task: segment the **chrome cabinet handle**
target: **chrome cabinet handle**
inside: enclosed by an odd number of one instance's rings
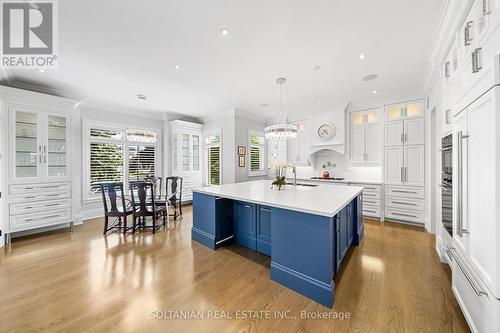
[[[261,206],[261,211],[267,212],[271,212],[271,209],[267,208],[262,208]]]
[[[401,177],[401,182],[404,182],[404,167],[401,167],[401,171],[400,174],[401,172],[401,176],[400,179]]]
[[[411,217],[416,219],[417,217],[418,216],[414,215],[399,213],[392,213],[392,215],[401,216],[407,217]]]
[[[469,46],[471,43],[473,39],[471,35],[471,30],[473,22],[474,21],[468,21],[465,26],[464,35],[464,42],[465,46]]]
[[[401,135],[401,138],[400,139],[403,144],[404,142],[404,133],[401,133],[400,137]]]
[[[458,158],[458,196],[457,219],[457,231],[459,236],[462,237],[464,233],[468,233],[468,230],[464,229],[463,224],[463,140],[468,138],[469,136],[463,134],[463,131],[458,131],[458,152],[457,150]]]
[[[490,14],[491,14],[490,6],[489,1],[490,0],[483,0],[482,2],[483,6],[482,4],[483,10],[483,15],[486,16]]]
[[[474,73],[478,73],[481,69],[482,71],[482,48],[477,48],[473,51],[472,56],[472,72]]]
[[[456,253],[456,248],[451,248],[450,252],[454,260],[457,264],[459,268],[462,272],[471,286],[473,290],[476,294],[478,296],[487,295],[489,294],[476,285],[473,278],[469,275],[471,273],[465,267],[465,266],[460,258],[452,252],[455,251]]]
[[[396,204],[408,205],[417,206],[417,204],[415,203],[411,203],[399,201],[391,201]]]
[[[448,60],[445,64],[445,78],[449,78],[450,76],[450,63]]]

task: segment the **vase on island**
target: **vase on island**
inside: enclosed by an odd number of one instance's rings
[[[287,168],[291,165],[280,163],[274,165],[274,169],[275,179],[272,183],[271,188],[277,188],[279,192],[283,186],[286,185],[286,174]]]

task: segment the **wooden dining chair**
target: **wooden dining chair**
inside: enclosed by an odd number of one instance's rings
[[[130,182],[130,193],[132,205],[134,207],[133,214],[133,232],[135,233],[136,227],[147,228],[152,228],[153,235],[156,230],[156,223],[159,217],[163,215],[163,223],[166,224],[166,207],[158,206],[155,199],[154,185],[150,182]],[[152,218],[152,226],[148,226],[145,224],[145,220],[148,216]]]
[[[174,213],[169,216],[173,216],[175,221],[178,215],[182,218],[182,199],[183,181],[182,177],[175,176],[171,176],[166,178],[166,200],[170,208],[172,208],[173,212]]]
[[[104,219],[105,219],[103,235],[104,235],[109,231],[116,228],[123,228],[123,233],[133,228],[133,226],[127,228],[127,216],[133,214],[133,207],[126,204],[123,183],[119,182],[107,182],[100,184],[104,210]],[[109,227],[109,218],[113,218],[115,219]]]

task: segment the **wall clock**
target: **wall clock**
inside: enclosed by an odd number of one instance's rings
[[[335,137],[336,133],[336,128],[334,124],[327,123],[323,123],[325,124],[320,125],[317,131],[317,135],[318,135],[320,139],[325,140],[329,140]]]

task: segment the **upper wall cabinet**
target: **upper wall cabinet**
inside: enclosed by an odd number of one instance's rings
[[[423,101],[415,101],[411,102],[403,103],[388,105],[385,108],[385,120],[388,121],[405,119],[423,117],[424,113],[423,112],[424,110]]]
[[[354,163],[381,163],[383,160],[383,126],[381,122],[382,118],[382,108],[381,108],[352,112],[350,115],[351,124],[350,133],[350,160]]]
[[[407,103],[390,105],[386,106],[386,119],[388,119],[385,124],[385,146],[396,146],[407,145],[424,144],[425,137],[424,126],[423,101],[416,101]]]
[[[70,134],[69,127],[69,118],[62,114],[45,111],[40,111],[33,108],[17,106],[11,106],[9,109],[10,121],[11,153],[10,164],[10,177],[13,181],[22,182],[27,182],[49,180],[61,180],[66,179],[69,175],[68,161],[69,150],[68,152]]]
[[[309,144],[307,128],[307,124],[304,122],[297,122],[296,124],[298,128],[297,137],[294,139],[286,140],[286,146],[287,144],[286,152],[288,157],[287,159],[289,163],[296,165],[300,165],[304,166],[309,164]]]

